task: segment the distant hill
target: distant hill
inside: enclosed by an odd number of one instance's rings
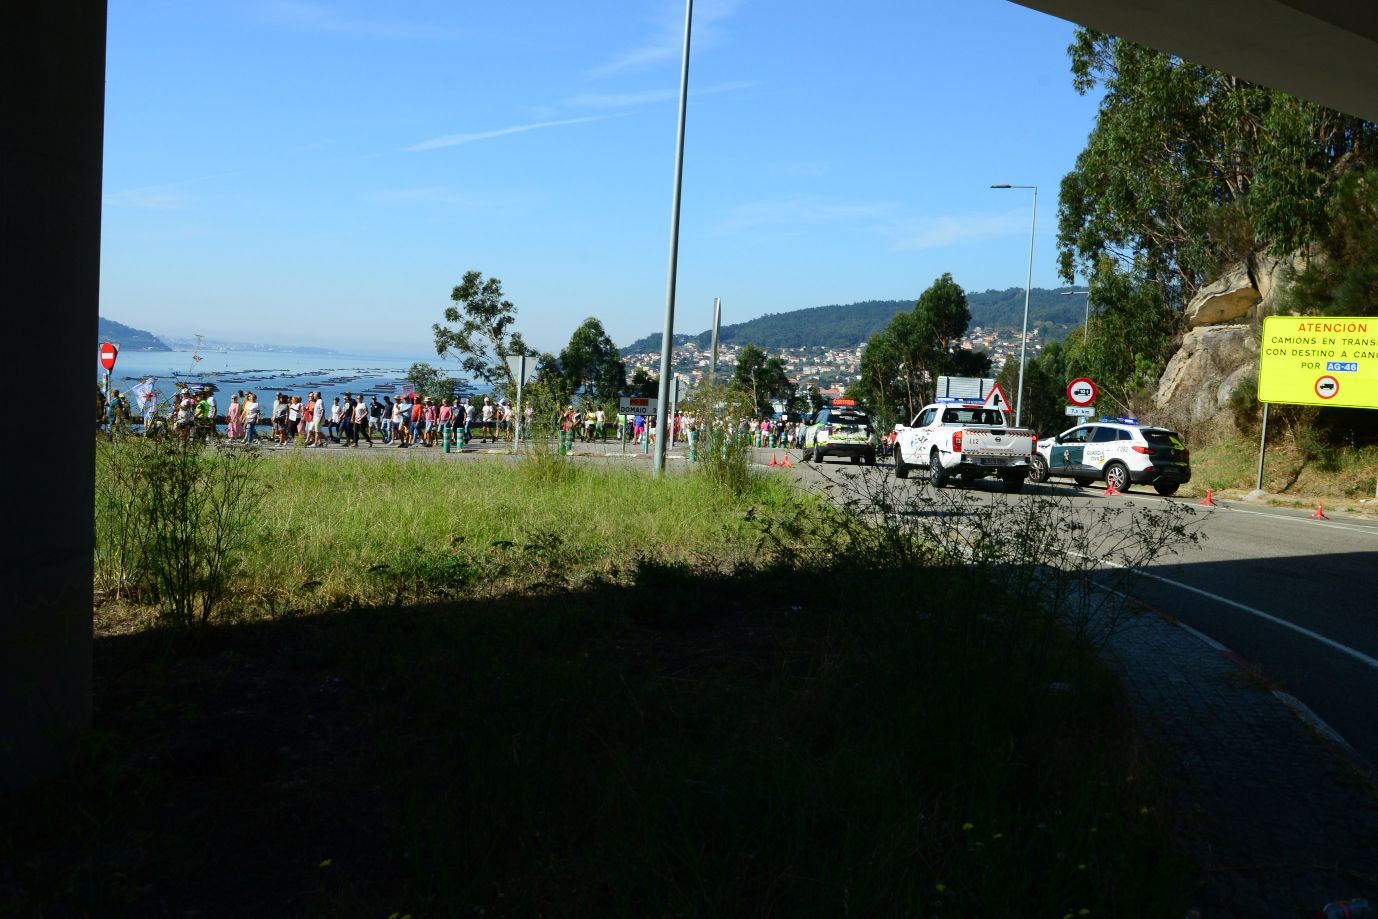
[[[855,347],[883,328],[897,312],[914,308],[915,300],[893,300],[822,306],[765,315],[745,322],[722,326],[719,334],[721,343],[753,344],[769,349],[811,347]],[[1030,293],[1029,328],[1042,328],[1045,340],[1059,340],[1072,328],[1080,324],[1084,315],[1085,301],[1083,296],[1062,296],[1069,288],[1048,289],[1034,288]],[[967,293],[973,328],[980,326],[988,329],[1019,330],[1022,324],[1025,293],[1023,287]],[[644,353],[660,350],[661,335],[656,332],[620,350],[624,354]],[[675,344],[691,342],[705,348],[711,344],[711,329],[695,335],[676,334]]]
[[[168,351],[172,350],[169,346],[150,332],[134,328],[99,316],[98,323],[98,343],[105,341],[115,342],[122,350],[139,351]]]

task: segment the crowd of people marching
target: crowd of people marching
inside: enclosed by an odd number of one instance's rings
[[[265,407],[253,392],[235,392],[222,414],[213,390],[181,388],[161,409],[151,389],[123,395],[115,389],[108,398],[98,389],[98,421],[110,434],[140,422],[146,435],[163,432],[206,440],[215,439],[223,422],[225,438],[245,444],[292,445],[301,440],[308,449],[335,444],[357,448],[362,440],[369,448],[379,443],[396,447],[433,447],[448,440],[457,444],[510,441],[515,431],[515,410],[507,400],[489,397],[433,398],[411,393],[393,398],[347,393],[327,400],[319,391],[304,396],[276,393],[271,404]],[[609,416],[602,407],[568,405],[555,421],[564,442],[614,440],[649,447],[655,443],[657,416],[638,412]],[[806,425],[801,421],[769,416],[736,420],[726,424],[752,446],[763,448],[803,447]],[[675,412],[668,425],[671,443],[685,443],[695,434],[696,418],[684,412]],[[533,422],[533,409],[528,404],[523,413],[527,426]]]

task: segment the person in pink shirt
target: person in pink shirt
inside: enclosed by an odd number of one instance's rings
[[[226,412],[226,436],[233,441],[243,437],[240,421],[241,411],[238,394],[232,397]]]
[[[450,398],[445,398],[442,402],[437,414],[438,423],[442,439],[448,439],[452,426],[453,412]]]
[[[423,407],[424,438],[427,446],[433,446],[435,441],[437,422],[437,407],[433,399],[426,397]]]

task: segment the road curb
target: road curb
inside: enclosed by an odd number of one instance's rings
[[[1278,689],[1269,689],[1270,694],[1289,709],[1335,756],[1343,761],[1378,789],[1378,769],[1360,754],[1341,734],[1295,696]],[[1122,591],[1101,587],[1150,614],[1182,630],[1228,659],[1242,671],[1252,677],[1262,680],[1266,678],[1260,666],[1248,660],[1209,635],[1182,622],[1169,613]]]
[[[1336,730],[1298,698],[1280,689],[1269,689],[1270,694],[1289,709],[1308,730],[1338,757],[1378,789],[1378,768],[1369,762]],[[1143,609],[1186,632],[1235,664],[1241,671],[1256,678],[1265,679],[1262,668],[1208,635],[1178,620],[1169,614],[1134,598]]]

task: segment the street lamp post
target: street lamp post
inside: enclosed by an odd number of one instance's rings
[[[718,356],[719,337],[721,312],[720,298],[714,297],[711,339],[711,350],[709,372],[709,379],[715,381]]]
[[[989,187],[996,189],[1032,189],[1033,196],[1030,243],[1022,335],[1016,407],[1016,427],[1022,424],[1022,403],[1027,347],[1027,332],[1033,261],[1038,189],[1036,185],[993,184]]]
[[[660,363],[660,375],[656,419],[656,443],[653,464],[653,474],[660,477],[665,470],[667,420],[666,411],[669,402],[675,304],[683,161],[689,71],[693,0],[686,0],[678,116],[677,139],[672,205],[666,304]]]
[[[1089,297],[1090,289],[1086,290],[1072,290],[1060,292],[1062,296],[1084,295],[1087,297],[1083,333],[1083,347],[1087,346],[1089,335]]]

